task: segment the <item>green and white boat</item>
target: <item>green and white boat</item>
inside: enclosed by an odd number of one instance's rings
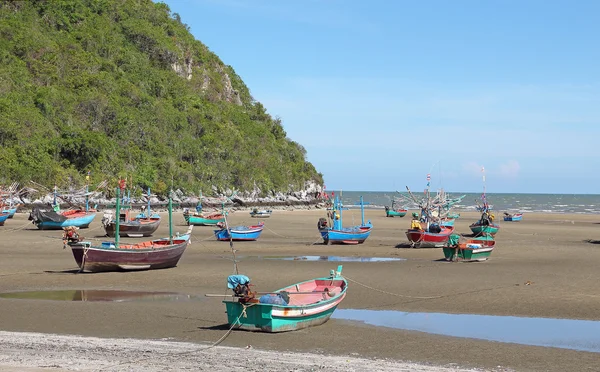
[[[197,214],[192,214],[186,211],[184,214],[184,219],[188,225],[193,225],[197,226],[201,225],[210,226],[214,226],[221,222],[225,222],[225,216],[221,213],[203,214],[205,213]]]
[[[337,307],[345,297],[348,284],[346,279],[341,276],[342,266],[338,266],[337,271],[332,270],[329,277],[317,278],[295,284],[264,295],[257,299],[254,293],[250,292],[246,286],[244,290],[239,290],[250,281],[246,276],[233,275],[228,278],[228,284],[235,294],[232,300],[225,300],[226,309],[229,325],[236,329],[241,329],[253,331],[274,332],[292,331],[323,324],[328,320]],[[239,282],[239,276],[246,279]]]
[[[447,261],[484,261],[489,258],[495,246],[495,240],[490,234],[476,238],[470,239],[463,241],[459,241],[458,237],[451,237],[447,246],[443,247],[444,256]]]

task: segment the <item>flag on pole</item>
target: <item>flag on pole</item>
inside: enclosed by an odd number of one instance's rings
[[[88,169],[86,177],[86,181],[89,181],[90,179],[91,170],[90,172]]]

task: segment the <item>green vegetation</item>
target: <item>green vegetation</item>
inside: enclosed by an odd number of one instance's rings
[[[87,171],[91,171],[92,182],[131,176],[135,185],[163,193],[172,186],[188,192],[209,191],[211,187],[251,190],[256,185],[264,191],[288,189],[288,185],[300,185],[310,179],[322,184],[322,176],[306,159],[305,149],[299,144],[287,138],[280,119],[271,117],[261,103],[255,101],[239,76],[204,45],[190,34],[188,28],[165,4],[144,0],[29,0],[0,2],[0,162],[2,169],[0,184],[15,181],[25,184],[30,180],[50,186],[83,185]]]

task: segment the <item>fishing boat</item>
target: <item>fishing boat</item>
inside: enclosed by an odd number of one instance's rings
[[[0,186],[0,213],[9,213],[8,218],[13,218],[18,208],[21,204],[14,201],[19,199],[23,195],[27,194],[31,190],[28,188],[20,188],[19,183],[15,182],[7,187]]]
[[[474,223],[469,226],[471,230],[476,236],[483,235],[490,235],[494,236],[499,230],[501,226],[491,221],[487,220],[483,219],[485,220],[480,220]]]
[[[119,218],[119,233],[121,237],[149,237],[157,230],[160,225],[161,219],[160,215],[151,213],[150,194],[150,190],[148,190],[148,204],[146,209],[146,213],[137,214],[134,218],[130,218],[131,208],[123,210],[121,210]],[[105,213],[102,219],[102,223],[108,237],[115,237],[116,221],[110,210],[108,213]]]
[[[88,228],[96,216],[96,210],[89,208],[89,196],[93,194],[89,192],[86,185],[85,191],[71,197],[82,196],[81,193],[85,196],[85,207],[75,206],[68,200],[67,196],[59,194],[56,186],[53,191],[54,197],[53,203],[45,207],[36,206],[32,210],[28,219],[41,230],[60,230],[72,226],[80,228]],[[60,206],[57,197],[67,202],[71,207],[64,211],[60,211]]]
[[[230,227],[225,223],[219,223],[217,226],[221,228],[213,231],[218,241],[250,241],[257,240],[260,236],[263,230],[264,226],[264,222],[259,222],[259,224],[247,226],[243,225],[238,226]]]
[[[11,204],[13,205],[4,206],[4,207],[1,211],[1,213],[8,213],[8,219],[13,218],[20,204]]]
[[[373,226],[370,220],[365,223],[364,218],[364,204],[362,195],[360,199],[361,215],[361,224],[359,225],[348,227],[343,227],[343,219],[342,212],[344,208],[338,196],[335,196],[332,208],[328,213],[329,222],[326,218],[320,218],[317,224],[318,229],[322,237],[325,244],[361,244],[370,236]]]
[[[432,229],[432,227],[436,225],[431,225],[429,229],[425,228],[412,228],[406,231],[406,235],[413,248],[435,248],[444,247],[450,236],[454,231],[454,226],[441,226],[437,225],[439,229]]]
[[[6,212],[2,212],[1,214],[0,212],[0,226],[4,226],[6,220],[9,218],[10,214]]]
[[[271,216],[272,212],[272,210],[259,210],[255,208],[250,212],[250,216],[256,218],[268,218]]]
[[[80,237],[77,231],[78,227],[65,227],[63,235],[63,241],[65,245],[70,247],[75,260],[81,272],[87,271],[92,272],[138,270],[161,269],[175,267],[189,244],[193,225],[189,227],[186,233],[182,235],[174,235],[172,229],[172,201],[169,197],[169,237],[132,244],[120,244],[120,219],[116,219],[115,234],[115,240],[95,244]],[[119,192],[117,190],[117,199],[116,212],[120,214]]]
[[[159,215],[158,218],[152,216],[149,218],[145,217],[141,218],[130,218],[130,209],[120,212],[120,226],[119,233],[121,237],[150,237],[157,230],[160,225],[161,220]],[[116,221],[111,213],[105,213],[103,217],[102,222],[107,236],[114,237],[116,229]]]
[[[52,208],[34,207],[28,219],[41,230],[60,230],[66,227],[72,226],[82,228],[88,228],[96,216],[96,212],[92,210],[80,209],[71,209],[61,212],[57,212]]]
[[[473,261],[484,261],[489,258],[495,246],[495,241],[492,236],[488,235],[477,238],[462,240],[456,235],[451,236],[456,239],[451,238],[448,245],[443,248],[444,256],[447,261],[462,261],[466,262]]]
[[[385,206],[386,216],[387,217],[403,217],[406,215],[407,211],[408,210],[401,208],[396,208],[395,210],[393,205],[392,208]]]
[[[523,217],[523,215],[522,213],[518,213],[510,214],[505,212],[504,215],[504,221],[513,221],[511,222],[521,221]]]
[[[214,226],[220,223],[225,221],[225,217],[223,213],[216,212],[214,213],[192,213],[188,210],[184,210],[184,219],[188,225],[193,225],[200,226],[198,225],[210,226]]]
[[[444,217],[446,218],[441,218],[439,222],[441,226],[448,226],[446,227],[454,226],[455,220],[456,219],[452,218]]]
[[[258,298],[256,292],[252,292],[248,287],[249,278],[238,275],[228,277],[228,286],[235,292],[231,300],[225,300],[228,323],[232,328],[254,331],[261,331],[270,333],[292,331],[320,325],[327,322],[337,307],[345,297],[348,285],[347,281],[341,274],[343,266],[338,266],[337,271],[331,270],[329,277],[316,278],[285,287],[271,293],[267,293]]]

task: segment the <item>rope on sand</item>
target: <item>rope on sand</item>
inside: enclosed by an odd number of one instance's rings
[[[196,352],[203,352],[217,346],[221,343],[228,337],[239,322],[242,316],[246,316],[246,309],[254,305],[255,304],[246,305],[242,303],[243,310],[225,334],[220,338],[212,344],[207,346],[192,350],[178,353],[172,355],[178,356],[183,355],[192,354]],[[122,362],[116,365],[97,369],[97,371],[103,371],[108,369],[117,368],[124,365],[136,363],[142,361],[151,359],[153,357],[143,357],[145,358],[134,359],[136,360]]]
[[[455,293],[443,294],[445,295],[429,296],[424,297],[422,296],[417,296],[403,295],[390,292],[369,286],[365,284],[352,279],[344,275],[345,278],[349,281],[369,289],[382,293],[398,297],[418,299],[436,299],[467,294],[475,293],[485,291],[491,290],[502,289],[515,286],[514,284],[496,287],[477,289],[463,292]]]
[[[421,296],[417,296],[403,295],[390,292],[375,288],[363,283],[359,282],[344,275],[344,279],[345,278],[349,281],[364,287],[381,293],[398,297],[408,298],[421,299],[433,299],[445,297],[445,295],[433,296],[427,296],[425,297]]]

